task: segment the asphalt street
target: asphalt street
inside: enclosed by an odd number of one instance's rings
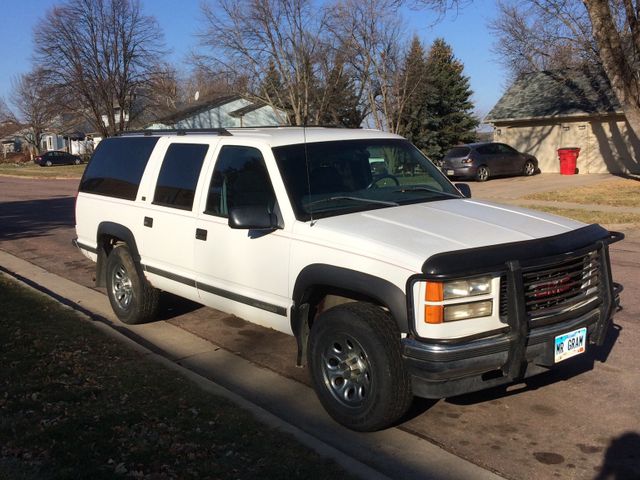
[[[629,230],[625,241],[612,246],[613,277],[624,285],[621,311],[615,316],[615,328],[611,330],[605,346],[562,363],[546,374],[530,379],[526,383],[438,401],[416,400],[409,417],[397,428],[434,443],[463,458],[509,478],[527,479],[550,478],[640,478],[640,410],[637,396],[640,391],[640,371],[637,354],[640,341],[640,302],[638,269],[640,265],[640,231]],[[92,287],[94,266],[72,247],[71,240],[75,237],[73,208],[77,180],[35,180],[0,177],[0,248],[56,274],[85,286]],[[164,296],[161,318],[208,341],[286,377],[308,384],[307,371],[295,367],[295,341],[291,337],[253,325],[241,319],[173,297]],[[487,183],[508,192],[509,182],[523,179],[501,179]],[[540,177],[526,180],[540,181]]]

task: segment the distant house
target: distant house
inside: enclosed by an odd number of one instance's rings
[[[146,127],[148,129],[159,129],[172,128],[181,129],[237,127],[257,127],[287,125],[287,119],[286,112],[258,102],[254,102],[239,95],[228,95],[208,99],[198,102],[172,114],[159,119]]]
[[[26,141],[23,134],[24,127],[18,123],[11,121],[0,122],[0,154],[4,158],[7,154],[22,151],[22,146]]]
[[[40,147],[40,151],[60,150],[79,155],[87,155],[92,153],[94,149],[94,142],[91,134],[86,133],[93,130],[87,121],[83,116],[76,113],[65,113],[59,115],[52,123],[49,128],[41,137]]]
[[[629,126],[605,75],[598,70],[584,68],[537,72],[523,75],[511,86],[486,117],[485,122],[494,126],[494,140],[506,143],[521,151],[536,155],[542,172],[559,172],[557,149],[563,147],[577,147],[581,149],[577,165],[580,173],[640,173],[640,141]]]

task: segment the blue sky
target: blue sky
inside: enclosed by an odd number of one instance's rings
[[[486,25],[495,15],[495,0],[476,0],[456,13],[450,13],[435,26],[433,14],[425,10],[415,11],[405,10],[401,13],[407,26],[407,35],[417,34],[427,48],[436,37],[443,37],[453,48],[454,54],[465,64],[465,74],[470,77],[477,111],[484,116],[504,92],[506,73],[491,53],[492,39]],[[45,21],[45,12],[57,2],[53,0],[2,0],[3,25],[0,31],[0,95],[8,99],[11,88],[11,80],[15,75],[29,71],[33,44],[33,33],[39,22]],[[171,59],[178,68],[188,68],[182,62],[188,52],[197,46],[196,32],[200,26],[200,0],[141,0],[145,12],[156,17],[164,34],[167,46],[172,50]]]

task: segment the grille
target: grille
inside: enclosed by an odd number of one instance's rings
[[[559,313],[571,308],[579,306],[597,297],[600,278],[599,271],[599,254],[596,250],[578,257],[573,257],[564,261],[542,267],[534,267],[523,271],[523,279],[525,298],[525,310],[533,319]]]

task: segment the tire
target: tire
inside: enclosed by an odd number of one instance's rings
[[[350,429],[360,431],[375,431],[391,426],[405,414],[413,399],[409,376],[402,360],[399,329],[390,315],[379,307],[366,303],[349,303],[334,307],[322,313],[315,321],[310,332],[308,357],[313,385],[322,404],[328,413],[339,423]]]
[[[108,296],[113,310],[117,317],[126,324],[139,324],[151,321],[155,318],[157,312],[159,293],[138,271],[127,246],[121,243],[113,249],[107,258],[106,273],[106,284]]]
[[[47,160],[45,163],[46,166],[51,167],[52,165],[52,164],[51,160]]]
[[[524,165],[523,170],[523,175],[526,176],[531,176],[535,174],[536,168],[536,167],[533,161],[529,160],[527,160]]]
[[[80,159],[76,158],[75,160],[74,158],[74,164],[76,165],[80,165],[82,163]]]
[[[490,177],[490,170],[487,166],[483,165],[479,166],[476,172],[476,176],[475,177],[478,182],[482,182],[487,181]]]

